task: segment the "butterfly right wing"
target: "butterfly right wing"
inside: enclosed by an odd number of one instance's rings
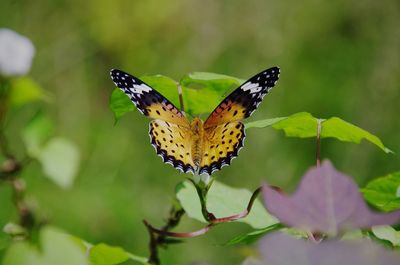
[[[191,157],[191,132],[189,122],[183,114],[172,103],[159,93],[139,79],[124,72],[119,70],[111,70],[111,77],[117,87],[119,87],[124,93],[128,95],[131,100],[140,112],[154,120],[150,122],[150,127],[149,134],[151,139],[151,143],[156,150],[157,154],[162,157],[163,161],[184,172],[195,172],[195,166]]]
[[[117,69],[113,69],[110,73],[112,79],[116,86],[120,88],[131,100],[140,112],[149,117],[155,119],[159,119],[177,124],[189,126],[189,123],[181,111],[180,111],[167,99],[155,90],[136,77]]]

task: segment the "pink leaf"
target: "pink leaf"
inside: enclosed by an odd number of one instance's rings
[[[334,240],[324,241],[318,244],[300,239],[297,239],[281,233],[272,233],[263,238],[260,243],[259,248],[262,258],[263,264],[274,265],[289,265],[293,264],[298,265],[396,265],[400,264],[400,255],[389,251],[367,240],[347,241],[342,241]]]
[[[324,161],[322,166],[313,168],[308,171],[303,178],[296,192],[290,196],[284,194],[266,185],[263,186],[263,192],[265,204],[268,211],[275,216],[283,223],[290,226],[300,228],[312,232],[318,232],[334,236],[347,230],[358,228],[368,228],[375,225],[393,224],[400,221],[400,211],[384,214],[371,211],[367,206],[357,186],[350,177],[338,172],[329,161]]]

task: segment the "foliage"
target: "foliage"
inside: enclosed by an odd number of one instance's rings
[[[314,117],[309,113],[305,112],[300,112],[287,117],[277,118],[251,122],[246,124],[246,128],[262,128],[270,126],[276,129],[283,130],[288,137],[298,137],[302,138],[317,137],[317,130],[318,122],[321,122],[321,127],[320,138],[334,138],[342,141],[355,143],[359,144],[364,139],[372,143],[387,153],[392,153],[392,151],[383,145],[382,141],[376,136],[362,129],[339,118],[335,117],[327,119],[318,119]]]
[[[28,154],[33,158],[37,159],[42,165],[44,174],[62,188],[68,188],[72,186],[75,176],[76,176],[79,164],[79,151],[75,144],[69,140],[61,137],[56,137],[48,139],[52,131],[52,125],[50,120],[42,113],[37,113],[27,125],[22,133],[22,137],[26,146]]]
[[[92,100],[99,103],[99,91],[85,91],[86,87],[109,87],[102,78],[70,80],[70,69],[98,69],[97,62],[87,68],[86,61],[69,54],[97,54],[103,58],[110,58],[106,50],[122,49],[120,43],[126,44],[125,20],[116,15],[119,25],[104,35],[103,28],[88,22],[88,43],[73,45],[76,37],[72,33],[39,54],[50,54],[51,64],[42,62],[47,68],[34,71],[38,81],[26,76],[14,77],[5,72],[0,77],[0,176],[2,209],[0,225],[4,225],[0,238],[0,259],[4,253],[3,264],[90,264],[94,265],[158,263],[158,248],[180,243],[179,237],[188,238],[206,233],[217,224],[222,226],[220,230],[232,239],[223,245],[252,244],[262,238],[259,250],[264,262],[271,264],[399,264],[399,256],[395,251],[385,250],[380,245],[397,250],[399,245],[399,171],[369,182],[361,191],[369,204],[381,210],[395,212],[384,214],[369,210],[350,176],[335,170],[328,161],[305,174],[293,196],[284,194],[280,188],[264,186],[265,210],[249,189],[235,188],[218,181],[203,183],[185,181],[178,184],[173,205],[163,227],[158,230],[145,222],[151,239],[144,238],[144,227],[137,224],[145,216],[153,215],[160,219],[164,217],[159,206],[166,201],[162,194],[174,179],[166,177],[172,174],[147,157],[141,124],[114,135],[121,127],[112,126],[98,106],[87,104]],[[284,80],[286,87],[296,87],[295,97],[284,97],[283,104],[269,102],[273,114],[275,103],[283,113],[297,109],[294,103],[309,107],[320,93],[318,107],[311,107],[313,113],[339,115],[330,106],[342,106],[340,114],[350,120],[359,115],[358,124],[370,126],[390,139],[384,132],[385,119],[392,124],[393,117],[389,115],[390,101],[396,102],[397,75],[392,73],[395,63],[380,64],[377,72],[367,68],[359,70],[369,77],[362,81],[355,78],[361,75],[353,61],[368,60],[371,37],[361,38],[366,33],[357,29],[358,38],[347,25],[364,28],[351,19],[339,27],[341,33],[352,37],[342,36],[330,44],[341,52],[331,54],[330,50],[310,49],[309,32],[303,47],[297,43],[293,53],[303,67],[297,67],[298,77]],[[243,83],[242,79],[214,73],[194,72],[182,77],[179,82],[164,75],[144,75],[142,79],[179,106],[178,85],[182,88],[185,111],[190,117],[209,113],[229,91]],[[340,118],[318,119],[305,111],[285,117],[259,120],[246,123],[247,129],[271,127],[283,131],[289,137],[322,139],[331,138],[345,142],[357,143],[367,140],[387,153],[392,153],[377,136]],[[251,173],[263,176],[273,175],[273,167],[280,174],[296,179],[291,169],[295,164],[300,170],[305,164],[302,158],[312,156],[307,148],[297,148],[302,157],[295,157],[297,151],[284,146],[286,141],[265,141],[262,137],[266,131],[252,130],[256,142],[250,142],[249,148],[268,149],[269,156],[261,152],[248,155],[240,170],[226,171],[240,182],[232,186],[254,185]],[[353,163],[375,161],[373,168],[365,167],[353,170],[380,172],[392,161],[362,158],[373,152],[352,153],[324,146],[330,155]],[[225,251],[208,242],[200,248],[192,247],[195,241],[185,240],[186,249],[196,249],[191,253],[170,248],[159,256],[164,260],[190,259],[192,255],[205,255],[209,244],[215,253]],[[123,57],[135,58],[134,64],[160,60],[149,55],[164,41],[147,41],[135,36],[134,41],[141,49]],[[136,111],[128,98],[118,90],[113,90],[109,103],[116,122],[127,112]],[[163,30],[186,13],[170,7],[173,19],[155,14],[156,19],[143,16],[151,3],[136,3],[142,20],[161,25]],[[206,225],[201,230],[187,233],[172,232],[181,228],[180,220],[186,213],[190,228],[193,220]],[[92,244],[80,238],[72,236],[53,226],[43,225],[48,222],[89,238],[103,238],[99,242],[112,242],[115,246],[104,243]],[[224,60],[220,69],[246,69],[246,61],[232,64]],[[93,12],[100,17],[104,3],[100,1],[83,12]],[[141,253],[147,244],[151,253],[150,259],[130,253],[128,248]],[[235,226],[231,233],[225,222],[245,222],[248,226]],[[227,54],[240,54],[242,47],[229,48],[222,44]],[[163,65],[180,73],[170,56]],[[232,264],[228,255],[219,254],[215,259]],[[355,91],[359,86],[360,96],[350,94],[342,95],[340,91]],[[348,234],[338,239],[345,232],[357,234],[358,241],[350,240]],[[75,223],[69,218],[76,211],[82,213]],[[264,171],[259,161],[275,165]],[[121,3],[112,3],[111,11],[118,11]],[[394,48],[385,59],[397,58]],[[26,68],[13,74],[19,75],[30,69],[29,59]],[[310,67],[309,55],[314,55],[314,66]],[[314,33],[321,39],[318,29],[306,29]],[[243,264],[259,263],[253,259],[247,259]],[[55,86],[55,97],[46,91]],[[134,33],[139,37],[141,30],[139,24]],[[308,89],[300,99],[302,86]],[[371,100],[378,93],[381,102]],[[103,46],[101,53],[91,47]],[[128,161],[130,171],[120,161]],[[233,31],[235,35],[242,30],[239,26]],[[43,170],[36,168],[33,162],[38,162]],[[44,174],[52,183],[41,180]],[[91,52],[79,50],[86,45]],[[245,35],[246,51],[250,42]],[[131,9],[124,8],[127,14],[131,17]],[[75,47],[78,51],[69,52],[69,47]],[[91,134],[83,133],[89,126]],[[280,150],[285,159],[275,153]],[[376,94],[366,98],[372,90]],[[67,58],[61,53],[66,48]],[[4,8],[20,7],[14,4]],[[349,49],[349,43],[358,47]],[[216,241],[225,242],[222,236]],[[376,43],[382,44],[380,36]],[[124,232],[117,238],[118,231]]]
[[[400,209],[400,172],[395,172],[385,176],[377,178],[370,182],[361,190],[363,193],[365,198],[369,203],[378,208],[384,211],[391,211],[395,209]]]
[[[217,217],[229,216],[240,212],[244,210],[246,206],[245,203],[249,201],[252,194],[253,193],[245,189],[239,189],[231,187],[217,181],[214,181],[207,195],[207,208]],[[202,222],[206,222],[201,212],[201,206],[200,201],[197,195],[196,190],[190,182],[186,181],[179,184],[176,188],[176,195],[180,203],[185,210],[189,217]],[[277,219],[267,213],[265,209],[257,199],[249,215],[245,218],[238,221],[246,223],[252,227],[257,229],[266,227],[277,223]]]
[[[40,249],[36,246],[32,245],[27,242],[16,242],[11,245],[3,261],[3,265],[23,265],[27,264],[38,265],[50,265],[57,264],[64,265],[68,264],[85,265],[89,264],[86,258],[85,252],[76,244],[70,236],[52,227],[48,227],[41,229],[39,237],[40,245]]]

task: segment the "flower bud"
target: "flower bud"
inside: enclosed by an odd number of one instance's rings
[[[5,76],[16,76],[23,75],[27,74],[31,67],[32,61],[35,51],[35,49],[31,41],[27,38],[9,29],[4,28],[0,28],[0,75]]]

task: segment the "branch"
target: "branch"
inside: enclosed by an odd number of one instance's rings
[[[154,237],[154,233],[155,233],[162,237],[190,238],[195,237],[202,235],[206,233],[217,224],[235,221],[244,218],[249,214],[251,210],[255,200],[261,191],[262,187],[258,187],[253,193],[249,201],[246,209],[242,212],[238,214],[220,218],[216,218],[212,213],[209,213],[206,208],[205,210],[211,218],[208,220],[209,224],[202,228],[198,230],[191,232],[171,232],[166,230],[160,229],[155,228],[149,224],[145,219],[143,222]],[[157,262],[153,264],[158,264]],[[149,245],[152,246],[152,243]]]
[[[159,265],[160,261],[158,255],[158,250],[159,246],[166,246],[167,244],[176,243],[176,241],[168,240],[166,236],[169,236],[169,231],[178,225],[181,219],[185,212],[182,208],[178,209],[174,206],[172,206],[169,213],[169,217],[167,218],[166,223],[161,229],[156,229],[149,224],[145,219],[143,221],[149,233],[150,239],[149,245],[150,255],[148,261],[150,264]]]

